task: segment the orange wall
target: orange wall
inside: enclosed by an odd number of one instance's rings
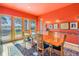
[[[75,21],[75,19],[78,15],[79,17],[79,4],[72,4],[68,6],[57,10],[51,12],[43,15],[41,16],[39,16],[45,20],[51,20],[49,21],[53,22],[57,19],[58,19],[62,21]]]
[[[72,4],[70,5],[65,7],[51,12],[40,16],[38,19],[42,18],[43,19],[43,23],[44,25],[45,21],[49,21],[53,24],[56,23],[56,20],[60,20],[59,24],[61,24],[61,22],[68,22],[75,21],[79,22],[79,20],[76,18],[79,18],[78,15],[79,17],[79,4]],[[77,35],[72,35],[72,37],[70,33],[69,35],[68,33],[66,41],[69,42],[77,44],[79,44],[79,39]],[[72,33],[79,34],[79,31],[77,30],[63,30],[57,29],[59,30],[52,30],[55,31],[68,32]]]
[[[0,6],[0,14],[13,15],[14,16],[25,17],[31,19],[37,19],[37,17],[33,15],[26,13],[16,10],[12,9],[2,6]]]

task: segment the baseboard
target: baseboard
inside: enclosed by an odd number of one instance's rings
[[[68,43],[70,42],[65,42],[64,47],[67,48],[72,49],[70,50],[78,51],[79,53],[79,45],[78,44]]]

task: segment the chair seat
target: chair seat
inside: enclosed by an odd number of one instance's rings
[[[44,43],[44,49],[48,48],[50,46],[48,44]]]
[[[61,51],[61,46],[53,46],[55,45],[52,46],[53,48],[54,49]]]

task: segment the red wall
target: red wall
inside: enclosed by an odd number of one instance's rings
[[[45,21],[49,21],[53,24],[56,23],[56,20],[60,20],[59,24],[61,24],[63,22],[70,22],[75,21],[79,22],[79,20],[76,18],[79,18],[78,15],[79,17],[79,4],[72,4],[70,5],[65,7],[51,12],[40,16],[39,19],[42,18],[43,19],[43,23],[44,25]],[[75,33],[73,34],[72,35],[71,34],[67,34],[67,38],[66,41],[69,42],[77,44],[79,44],[79,39],[77,35],[73,35],[75,34],[76,34],[79,34],[79,31],[77,30],[63,30],[57,29],[59,30],[52,30],[55,31],[67,32],[70,33],[68,32],[73,33]]]

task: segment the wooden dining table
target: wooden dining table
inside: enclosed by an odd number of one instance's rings
[[[49,35],[43,35],[43,41],[51,45],[58,46],[60,46],[63,41],[64,40],[58,37],[53,36],[53,37]]]

